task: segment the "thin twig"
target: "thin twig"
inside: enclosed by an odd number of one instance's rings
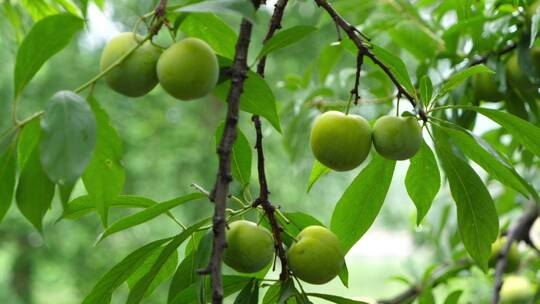
[[[398,93],[406,97],[414,108],[417,110],[420,117],[424,122],[427,121],[427,116],[423,110],[417,107],[417,103],[416,98],[401,85],[394,74],[389,67],[378,58],[362,40],[365,35],[364,35],[347,21],[325,0],[314,0],[318,6],[322,7],[327,12],[337,25],[339,25],[347,34],[356,46],[361,54],[366,56],[372,60],[375,65],[379,66],[390,79],[397,89]]]
[[[498,304],[500,300],[500,293],[503,283],[503,277],[508,261],[508,256],[512,246],[513,242],[517,242],[527,239],[531,227],[539,214],[538,206],[532,201],[526,208],[523,213],[509,230],[506,236],[506,242],[501,250],[497,255],[496,264],[495,281],[492,300],[492,304]]]
[[[486,55],[478,58],[472,61],[469,65],[470,66],[486,63],[490,57],[495,56],[501,56],[512,51],[517,48],[517,43],[513,43],[509,45],[498,51],[493,52]]]
[[[257,114],[252,117],[256,132],[256,143],[255,148],[257,152],[258,168],[258,175],[260,192],[258,197],[253,204],[254,207],[260,206],[262,207],[271,226],[274,239],[276,253],[280,260],[281,266],[280,280],[284,281],[289,279],[290,273],[287,258],[286,250],[283,244],[282,235],[283,229],[280,225],[275,215],[277,209],[269,200],[269,193],[265,169],[265,162],[261,121]],[[269,28],[264,38],[263,45],[272,38],[276,31],[280,29],[283,16],[288,0],[278,0],[275,6],[273,14],[270,21]],[[266,56],[261,58],[257,66],[257,73],[264,78],[266,61]]]
[[[357,55],[356,70],[355,79],[355,83],[353,88],[350,93],[351,93],[355,105],[358,105],[359,99],[360,101],[359,90],[360,80],[361,70],[363,63],[363,56],[362,52],[359,51]]]
[[[473,264],[472,262],[468,260],[462,259],[449,266],[443,266],[439,268],[434,271],[432,277],[428,281],[418,285],[412,286],[396,296],[390,299],[381,300],[376,303],[381,304],[392,304],[411,303],[415,299],[420,296],[425,289],[429,288],[433,288],[445,282],[450,278],[455,276],[458,273],[463,270],[469,269]]]
[[[217,151],[219,159],[219,167],[214,188],[210,195],[210,199],[214,202],[215,208],[213,219],[213,245],[211,258],[207,267],[199,271],[199,273],[211,275],[212,298],[212,303],[217,304],[221,304],[223,300],[223,289],[221,273],[221,264],[223,252],[227,245],[226,240],[226,217],[225,213],[226,207],[226,202],[229,192],[229,184],[232,180],[231,171],[231,158],[232,148],[237,136],[237,126],[239,115],[239,103],[248,69],[247,63],[248,51],[252,28],[252,24],[244,18],[241,23],[239,36],[236,46],[235,58],[231,70],[231,86],[227,100],[228,105],[225,126]]]

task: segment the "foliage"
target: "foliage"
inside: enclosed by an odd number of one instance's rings
[[[327,226],[339,239],[343,250],[348,253],[375,224],[390,203],[388,195],[392,187],[403,187],[416,209],[416,222],[409,225],[425,229],[416,233],[417,245],[435,250],[434,263],[443,267],[428,267],[414,279],[404,278],[411,301],[455,303],[479,296],[469,286],[449,283],[470,279],[490,281],[497,299],[508,249],[500,254],[495,271],[489,265],[492,243],[505,233],[509,249],[514,241],[523,243],[525,258],[515,272],[537,283],[540,265],[527,235],[533,222],[522,218],[538,217],[540,141],[540,67],[536,40],[540,11],[530,12],[531,1],[438,1],[323,1],[279,1],[275,8],[287,4],[282,22],[275,20],[271,10],[242,0],[159,1],[157,8],[140,3],[138,13],[128,12],[124,23],[145,34],[130,53],[149,40],[157,46],[171,45],[186,36],[204,40],[218,56],[220,72],[218,84],[209,96],[187,104],[176,101],[170,108],[183,109],[190,130],[174,130],[164,122],[174,111],[163,114],[157,89],[136,102],[104,90],[100,82],[111,70],[97,71],[94,64],[79,59],[75,41],[84,51],[83,32],[88,29],[89,8],[122,11],[128,1],[39,0],[1,3],[0,44],[14,51],[12,71],[2,83],[12,82],[11,95],[3,91],[0,96],[13,101],[0,109],[0,200],[0,218],[6,226],[20,217],[9,213],[15,207],[40,234],[47,236],[47,214],[59,214],[59,223],[74,219],[73,226],[84,225],[85,215],[97,213],[103,226],[98,243],[148,225],[154,217],[174,226],[175,235],[154,236],[120,260],[118,256],[107,258],[109,269],[85,296],[83,303],[110,303],[116,293],[125,296],[126,303],[141,303],[160,292],[160,285],[169,283],[167,303],[207,303],[217,293],[207,271],[216,248],[216,224],[205,201],[214,201],[216,193],[194,183],[214,185],[214,176],[232,178],[224,222],[242,218],[255,219],[273,234],[282,271],[278,281],[269,266],[254,274],[243,274],[227,268],[221,275],[224,295],[238,303],[314,303],[320,299],[335,303],[361,303],[365,301],[307,287],[289,270],[279,249],[292,247],[299,232],[310,225]],[[309,150],[309,130],[314,117],[332,109],[365,117],[371,124],[391,111],[421,123],[423,142],[407,163],[383,158],[373,148],[363,166],[351,174],[334,172],[313,158]],[[234,72],[246,74],[238,101],[241,114],[234,118],[232,151],[223,151],[221,145],[231,121],[223,121],[223,108],[232,107],[230,91],[238,86]],[[486,102],[475,97],[472,76],[483,73],[494,74],[496,89],[506,97],[500,102]],[[254,25],[247,71],[234,70],[243,41],[238,23]],[[308,207],[296,212],[293,201],[307,190],[312,198],[336,202],[327,208]],[[164,199],[160,190],[148,191],[156,196],[138,194],[145,183],[149,189],[160,183],[166,170],[174,171],[173,180],[163,182],[173,199]],[[212,145],[218,146],[218,154],[231,152],[230,169],[217,168]],[[513,83],[506,64],[515,55],[522,83]],[[151,165],[137,171],[130,156],[135,145],[141,147],[139,157]],[[161,136],[172,152],[147,153]],[[349,273],[359,273],[344,266],[339,276],[343,285],[349,286]],[[132,141],[134,132],[151,134],[141,142]],[[69,79],[83,65],[86,79]],[[398,176],[403,164],[409,164],[404,178]],[[160,168],[153,168],[148,159],[159,159]],[[48,81],[56,75],[60,78],[52,88]],[[196,192],[187,194],[185,190],[192,182]],[[324,188],[330,181],[338,182],[329,191]],[[127,53],[114,64],[119,65],[131,54]],[[256,128],[253,132],[249,119],[252,114]],[[256,129],[260,115],[264,129]],[[294,172],[303,172],[300,182]],[[126,281],[129,291],[121,290]]]

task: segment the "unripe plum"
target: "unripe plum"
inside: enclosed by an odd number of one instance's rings
[[[254,273],[260,271],[271,262],[274,252],[274,245],[273,238],[270,232],[264,228],[257,225],[251,221],[240,220],[230,224],[226,234],[228,246],[224,252],[223,261],[229,266],[239,272],[248,273]]]
[[[396,160],[404,160],[413,157],[419,150],[423,141],[421,128],[415,117],[407,117],[383,116],[377,120],[373,128],[373,139],[374,145],[378,153],[387,159]]]
[[[500,92],[499,92],[498,88],[494,74],[484,73],[474,74],[472,81],[472,84],[474,89],[475,97],[479,100],[491,102],[494,102],[503,100],[505,96]]]
[[[513,86],[525,92],[538,91],[538,86],[533,83],[521,69],[519,63],[518,56],[514,53],[509,59],[506,64],[506,76],[509,83]],[[530,50],[531,59],[532,63],[535,68],[537,73],[540,73],[540,47],[535,47]]]
[[[150,42],[146,42],[131,54],[118,66],[112,69],[105,77],[106,84],[115,91],[121,94],[131,97],[139,97],[148,93],[157,85],[158,81],[156,70],[156,66],[161,53],[160,49],[154,46]],[[119,35],[114,38],[107,44],[102,53],[100,63],[100,68],[102,72],[106,69],[137,45],[137,40],[141,40],[144,38],[131,32],[127,32]]]
[[[329,282],[337,276],[343,267],[344,259],[344,255],[337,237],[331,231],[324,227],[318,226],[309,226],[302,230],[298,235],[295,242],[288,251],[288,261],[293,274],[305,282],[313,284],[323,284]]]
[[[515,242],[513,242],[510,250],[507,257],[507,266],[504,272],[514,272],[519,266],[521,258],[517,246]],[[489,262],[489,267],[496,267],[497,257],[499,253],[504,247],[506,243],[507,237],[501,237],[495,241],[492,245],[491,250],[491,256]]]
[[[311,148],[316,159],[327,167],[337,171],[345,171],[353,169],[360,165],[364,161],[368,155],[371,147],[371,129],[368,122],[362,117],[355,115],[346,115],[340,112],[334,111],[329,111],[322,114],[315,119],[311,132]]]
[[[178,99],[183,100],[190,100],[203,97],[210,93],[216,86],[219,76],[219,64],[216,55],[210,46],[202,40],[195,38],[186,38],[174,44],[163,53],[158,62],[157,67],[157,72],[160,84],[169,94]]]
[[[522,276],[511,275],[505,278],[500,292],[501,304],[527,304],[533,297],[535,292],[534,287],[528,279]]]

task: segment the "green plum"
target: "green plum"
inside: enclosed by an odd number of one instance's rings
[[[422,132],[420,125],[415,117],[382,116],[377,120],[373,128],[373,142],[376,149],[379,154],[388,159],[395,160],[404,160],[413,157],[419,150],[423,141]]]
[[[131,54],[118,66],[112,69],[105,77],[106,84],[115,91],[121,94],[131,97],[139,97],[148,93],[157,85],[158,81],[156,70],[156,66],[162,51],[147,41],[135,51]],[[114,38],[107,44],[102,53],[100,63],[100,70],[104,71],[124,55],[137,45],[137,42],[145,38],[130,32],[126,32],[119,35]]]
[[[526,278],[522,276],[510,275],[505,278],[500,292],[501,304],[527,304],[531,300],[535,293],[535,289],[531,282]]]
[[[210,93],[216,86],[219,76],[219,65],[217,57],[215,53],[212,49],[205,41],[195,38],[186,38],[174,44],[163,53],[158,62],[157,67],[157,73],[160,83],[164,90],[174,97],[181,100],[191,100],[203,97]]]
[[[320,226],[309,226],[302,230],[296,238],[296,242],[292,245],[288,252],[288,261],[293,274],[305,282],[313,284],[323,284],[329,282],[337,276],[343,267],[344,261],[344,255],[339,240],[331,231],[324,227]]]
[[[472,79],[472,83],[475,95],[475,97],[479,100],[490,102],[495,102],[503,100],[505,96],[498,89],[496,79],[494,74],[484,73],[480,73],[474,75]]]
[[[518,269],[520,263],[521,257],[515,242],[513,242],[507,258],[507,266],[504,272],[513,272]],[[506,237],[501,237],[495,241],[492,245],[491,250],[491,256],[489,262],[489,267],[495,267],[496,265],[498,255],[505,245],[506,241]]]
[[[536,248],[540,250],[540,218],[537,218],[533,224],[530,230],[529,235],[531,241]]]
[[[351,170],[359,166],[365,160],[369,153],[372,141],[371,134],[371,129],[368,122],[362,117],[355,115],[346,115],[340,112],[334,111],[329,111],[319,115],[315,120],[311,132],[311,148],[316,159],[327,167],[337,171],[344,171]]]
[[[510,57],[506,64],[506,76],[509,83],[514,87],[524,92],[529,92],[534,91],[535,93],[538,89],[538,86],[532,83],[530,79],[527,76],[522,70],[519,64],[518,56],[514,52]],[[533,65],[538,73],[540,73],[540,47],[535,47],[530,50],[531,60]]]
[[[251,221],[240,220],[230,224],[227,233],[227,247],[224,253],[223,259],[226,264],[239,272],[248,273],[254,273],[260,271],[269,264],[272,260],[274,252],[274,243],[273,238],[270,232],[264,228],[257,225]]]

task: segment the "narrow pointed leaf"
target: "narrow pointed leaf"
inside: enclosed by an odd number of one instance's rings
[[[307,192],[309,193],[312,188],[317,181],[323,176],[331,172],[331,169],[328,168],[315,159],[314,161],[308,183]]]
[[[346,252],[360,239],[373,223],[379,212],[385,200],[392,178],[396,162],[387,160],[374,153],[371,162],[362,170],[345,191],[336,206],[332,215],[331,224],[331,229],[341,241],[343,248]]]
[[[272,52],[289,46],[305,38],[317,30],[317,28],[312,26],[295,26],[290,28],[280,31],[275,35],[268,41],[264,45],[262,49],[257,57],[257,60],[267,55]]]
[[[152,253],[155,250],[165,243],[171,240],[171,238],[167,238],[152,242],[138,249],[130,254],[103,276],[94,287],[88,296],[83,300],[82,304],[109,303],[113,292],[131,276],[137,269],[134,265],[138,265],[144,262]]]
[[[12,203],[16,177],[16,146],[13,142],[0,156],[0,223],[9,209]]]
[[[419,225],[431,207],[432,203],[440,188],[441,181],[439,169],[434,155],[429,146],[424,142],[419,151],[414,157],[410,159],[410,165],[406,176],[405,183],[407,191],[417,209],[417,225]]]
[[[499,230],[499,225],[498,218],[492,198],[481,179],[473,169],[464,161],[454,154],[450,145],[438,129],[438,127],[434,127],[436,138],[436,149],[439,160],[447,176],[451,194],[457,206],[458,228],[464,245],[469,254],[483,270],[487,270],[487,265],[491,252],[491,244],[496,240]]]
[[[84,21],[78,17],[68,13],[63,13],[46,17],[36,23],[25,38],[17,52],[15,68],[14,85],[14,89],[15,96],[19,96],[22,91],[46,61],[67,46],[77,32],[83,29]]]
[[[187,195],[174,199],[161,203],[149,207],[144,210],[132,215],[125,217],[110,225],[110,227],[106,229],[99,239],[100,241],[109,236],[120,231],[124,230],[148,221],[162,214],[167,212],[171,209],[187,202],[195,200],[202,199],[206,197],[203,193],[193,193],[188,195]]]
[[[123,155],[122,141],[116,131],[112,126],[109,118],[106,112],[100,107],[98,102],[90,96],[89,101],[90,105],[95,115],[97,124],[97,139],[93,155],[83,175],[83,181],[86,189],[95,202],[95,206],[104,226],[107,226],[108,218],[108,203],[114,200],[123,190],[125,179],[125,171],[121,163]]]

